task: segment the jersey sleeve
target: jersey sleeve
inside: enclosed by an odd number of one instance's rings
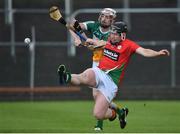
[[[131,52],[134,53],[135,53],[136,49],[140,47],[136,42],[132,41],[130,41]]]
[[[87,21],[82,23],[84,24],[86,30],[91,31],[93,29],[95,22],[96,21]]]

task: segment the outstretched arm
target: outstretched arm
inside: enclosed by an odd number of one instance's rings
[[[142,47],[138,47],[140,48],[136,49],[136,53],[141,55],[145,57],[152,57],[165,56],[169,56],[170,54],[168,50],[164,49],[160,50],[161,51],[156,51],[151,49],[147,49]]]

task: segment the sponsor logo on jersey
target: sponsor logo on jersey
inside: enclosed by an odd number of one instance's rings
[[[118,61],[118,59],[120,55],[120,53],[114,51],[106,48],[104,50],[104,56],[105,56],[115,61]]]

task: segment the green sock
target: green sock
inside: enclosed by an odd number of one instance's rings
[[[70,72],[66,72],[66,83],[70,83],[71,81],[71,73]]]
[[[98,127],[102,129],[103,127],[103,120],[97,120],[96,128],[97,127]]]
[[[123,112],[124,113],[122,109],[117,109],[117,113],[120,117],[123,116]]]

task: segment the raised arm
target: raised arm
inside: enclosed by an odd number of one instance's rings
[[[80,39],[75,33],[70,30],[69,31],[70,33],[73,38],[74,42],[74,45],[77,46],[78,46],[82,43]]]
[[[79,23],[77,20],[73,20],[71,24],[70,25],[75,28],[75,30],[82,34],[83,37],[87,38],[86,34],[82,31],[85,30],[85,25],[83,23]],[[75,46],[78,46],[82,44],[82,42],[78,36],[73,32],[70,30],[70,32],[73,38]]]
[[[156,51],[151,49],[147,49],[142,47],[138,47],[140,48],[136,49],[136,53],[141,55],[145,57],[152,57],[165,56],[169,56],[170,54],[168,50],[164,49],[160,50],[161,51]]]

